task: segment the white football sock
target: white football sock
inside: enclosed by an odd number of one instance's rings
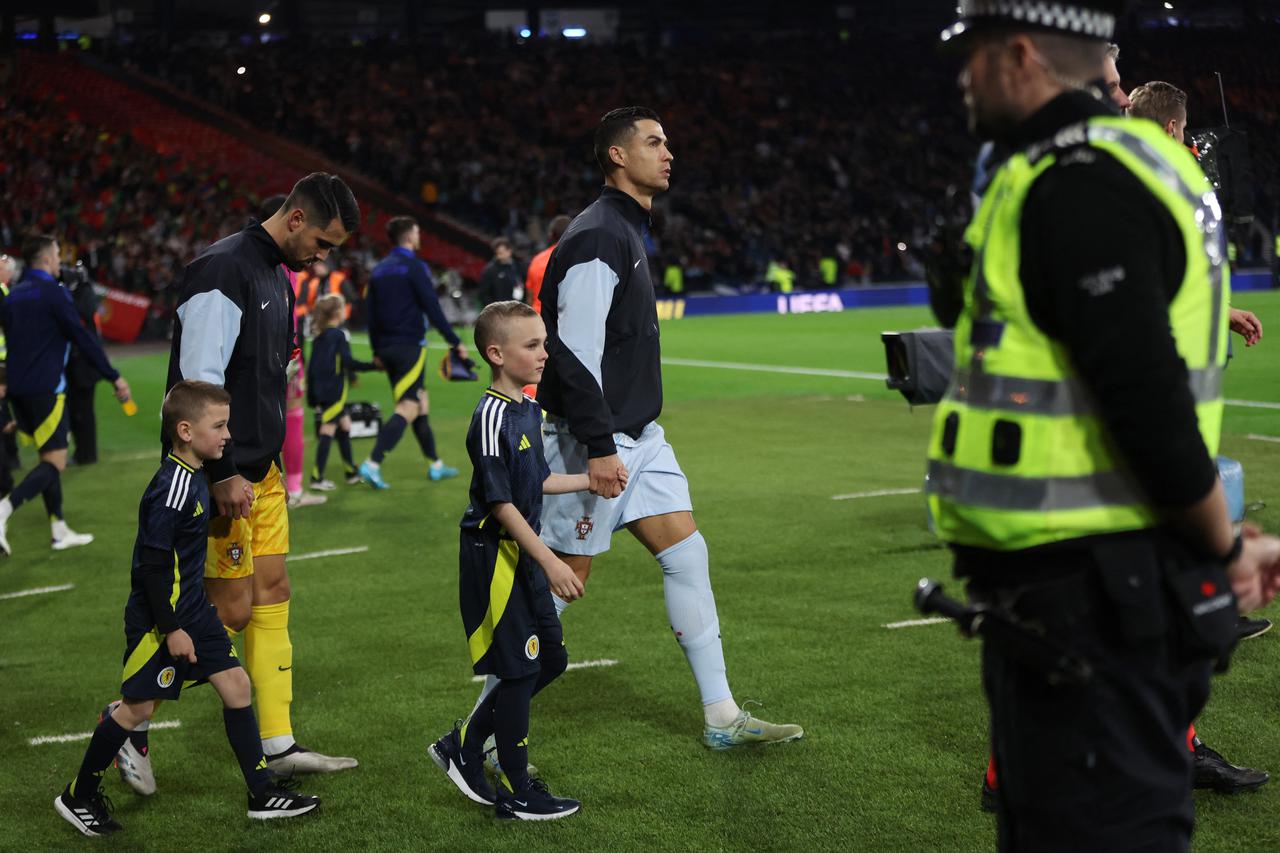
[[[288,734],[262,739],[262,748],[265,756],[270,757],[279,755],[287,751],[297,743],[291,734]]]
[[[696,530],[690,537],[655,555],[663,571],[665,601],[670,625],[686,657],[698,685],[708,723],[715,725],[724,725],[724,701],[732,702],[732,693],[728,684],[715,602],[709,579],[709,557],[705,540]],[[707,708],[715,709],[713,718]]]

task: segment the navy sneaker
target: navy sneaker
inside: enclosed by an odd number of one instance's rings
[[[99,836],[112,834],[120,831],[123,827],[109,816],[113,806],[101,787],[85,798],[71,796],[69,784],[54,801],[55,810],[85,836]]]
[[[495,792],[486,779],[484,772],[485,761],[482,753],[470,753],[462,749],[459,728],[456,724],[453,729],[443,736],[428,748],[428,754],[432,760],[467,797],[473,801],[485,805],[495,805]]]
[[[574,799],[556,797],[550,793],[545,783],[539,778],[530,778],[519,791],[508,791],[504,785],[499,785],[496,809],[496,818],[507,820],[554,820],[569,816],[579,811],[582,803]]]

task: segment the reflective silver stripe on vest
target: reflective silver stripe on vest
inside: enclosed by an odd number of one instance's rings
[[[1058,381],[1008,377],[957,369],[948,392],[948,398],[974,408],[1024,413],[1061,416],[1083,416],[1097,413],[1092,397],[1079,379],[1071,378]],[[1214,366],[1189,371],[1189,387],[1197,404],[1216,401],[1222,394],[1222,368]]]
[[[1219,342],[1222,296],[1224,292],[1226,269],[1224,262],[1224,238],[1221,209],[1215,193],[1211,190],[1202,192],[1188,185],[1177,170],[1170,164],[1143,139],[1123,132],[1114,127],[1090,125],[1088,131],[1090,140],[1100,140],[1120,144],[1139,159],[1168,187],[1177,191],[1192,207],[1203,238],[1205,252],[1210,263],[1209,276],[1212,294],[1212,308],[1208,360],[1211,364],[1216,361]]]
[[[1088,509],[1109,506],[1133,506],[1147,503],[1129,475],[1118,471],[1109,471],[1074,477],[1033,478],[990,473],[961,468],[949,463],[931,460],[928,466],[927,492],[963,505],[997,510],[1046,512]]]

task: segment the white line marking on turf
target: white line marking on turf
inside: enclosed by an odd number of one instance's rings
[[[883,381],[888,377],[881,373],[820,368],[715,361],[664,357],[662,363],[677,366],[683,366],[728,369],[788,374]],[[1238,407],[1280,410],[1280,402],[1225,399],[1224,404]]]
[[[570,662],[567,666],[567,670],[601,667],[609,667],[617,665],[619,661],[611,659],[598,659],[578,662]],[[486,680],[486,676],[481,675],[473,676],[472,681],[478,682],[482,682]]]
[[[916,494],[921,492],[922,488],[897,488],[893,489],[886,489],[863,492],[834,495],[831,499],[836,501],[886,496]]]
[[[348,555],[369,552],[369,546],[358,546],[360,547],[327,550],[296,555],[290,555],[285,558],[289,562],[294,562],[303,560],[327,557]]]
[[[36,588],[9,593],[0,595],[0,600],[14,599],[29,596],[62,591],[67,591],[74,588],[73,582],[60,585]]]
[[[93,731],[71,734],[35,737],[29,740],[30,747],[52,743],[67,743],[88,740],[92,737]],[[181,724],[179,720],[165,720],[163,721],[153,721],[150,726],[150,730],[179,728]]]
[[[1224,404],[1241,407],[1280,410],[1280,403],[1264,401],[1256,401],[1233,399],[1225,399]]]
[[[1245,437],[1250,440],[1274,443],[1280,443],[1280,437],[1276,436],[1271,436],[1259,434],[1247,434]]]
[[[818,368],[713,361],[663,357],[663,363],[678,366],[703,367],[801,375],[822,376],[843,378],[873,380],[883,382],[887,377],[882,373],[876,373]]]
[[[917,619],[884,624],[882,627],[889,629],[896,629],[944,623],[951,620],[944,617],[931,617],[933,618]]]

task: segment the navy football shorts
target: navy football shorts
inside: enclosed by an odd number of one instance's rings
[[[562,630],[544,572],[514,541],[463,530],[460,539],[460,605],[474,672],[483,675],[492,674],[505,679],[518,679],[539,673],[541,648],[564,645]]]
[[[207,617],[185,629],[192,639],[197,662],[193,664],[184,658],[175,659],[169,654],[162,635],[153,627],[145,631],[134,628],[126,621],[126,647],[121,695],[131,699],[178,699],[182,688],[207,681],[214,674],[241,665],[225,629],[211,604]]]
[[[422,389],[426,356],[426,347],[417,345],[385,347],[376,353],[388,375],[395,401],[418,399],[418,391]]]

